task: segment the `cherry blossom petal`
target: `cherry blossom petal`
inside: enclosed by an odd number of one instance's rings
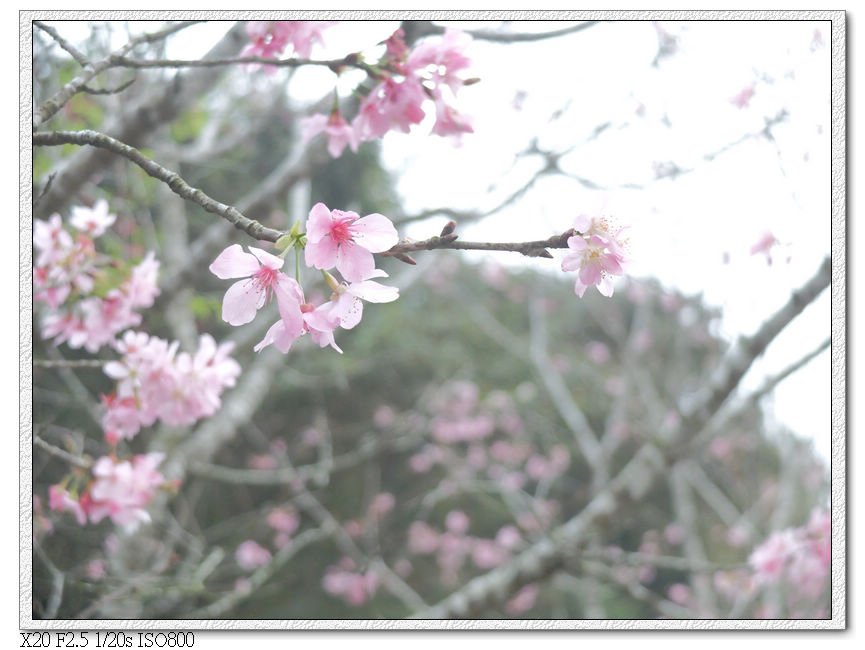
[[[359,219],[350,226],[355,242],[367,250],[374,253],[385,251],[396,245],[399,239],[398,234],[391,220],[380,214],[374,213]]]
[[[614,290],[614,285],[613,278],[607,275],[603,275],[603,276],[597,284],[598,291],[603,295],[607,297],[612,297]]]
[[[372,303],[382,303],[391,302],[398,299],[399,295],[399,288],[386,286],[374,281],[368,280],[357,282],[349,287],[348,292],[357,297]]]
[[[329,345],[340,354],[343,354],[343,351],[335,342],[333,331],[324,331],[312,329],[310,331],[310,335],[314,342],[322,348]]]
[[[309,239],[305,249],[305,259],[307,266],[325,270],[333,268],[337,263],[339,251],[339,245],[330,237],[325,237],[316,242]]]
[[[319,202],[313,206],[309,214],[306,226],[306,233],[308,242],[317,243],[323,238],[330,233],[333,220],[331,212],[324,203]]]
[[[242,325],[251,322],[254,318],[258,309],[262,306],[265,299],[265,293],[257,290],[255,281],[251,279],[238,281],[230,287],[224,296],[222,315],[223,320],[234,326]]]
[[[567,243],[570,249],[579,252],[583,251],[589,246],[585,239],[581,236],[573,236],[568,239]]]
[[[277,256],[255,247],[248,246],[249,251],[257,258],[262,265],[274,270],[279,270],[284,266],[285,259]]]
[[[303,315],[300,306],[303,301],[303,294],[297,282],[291,278],[282,275],[274,287],[279,313],[287,335],[296,338],[303,333]]]
[[[572,254],[565,257],[562,261],[562,271],[575,271],[580,267],[581,263],[581,256],[576,254]]]
[[[579,271],[579,278],[581,282],[589,286],[596,284],[600,281],[602,275],[602,271],[599,265],[595,264],[587,264]]]
[[[366,249],[351,242],[343,242],[339,247],[338,255],[336,263],[336,267],[343,276],[349,282],[361,281],[369,276],[375,269],[375,261],[372,253]]]
[[[270,327],[262,340],[253,347],[254,351],[259,352],[264,348],[272,344],[282,353],[287,353],[298,337],[290,334],[286,331],[284,320],[279,320]]]
[[[256,257],[248,253],[244,252],[239,244],[234,244],[225,249],[214,261],[209,268],[212,273],[221,279],[225,279],[249,277],[259,270],[260,264]]]
[[[339,296],[335,302],[331,303],[328,313],[339,319],[340,326],[344,329],[351,329],[359,323],[362,317],[363,311],[363,304],[361,300],[347,292]]]

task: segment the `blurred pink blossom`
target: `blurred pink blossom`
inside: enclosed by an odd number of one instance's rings
[[[272,557],[271,552],[253,540],[246,540],[239,545],[235,552],[235,560],[242,569],[248,571],[252,571],[268,564]]]

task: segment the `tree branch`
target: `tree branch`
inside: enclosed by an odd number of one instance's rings
[[[65,85],[53,96],[41,104],[33,118],[33,130],[35,131],[45,122],[56,114],[75,94],[82,91],[89,81],[102,72],[110,67],[117,56],[123,56],[141,43],[150,43],[165,38],[170,35],[202,21],[183,21],[185,22],[174,23],[159,31],[152,33],[146,33],[132,39],[115,53],[95,63],[87,63],[80,74]]]
[[[422,241],[415,241],[407,239],[402,240],[391,249],[379,255],[386,256],[395,256],[402,254],[426,250],[445,249],[464,250],[499,251],[517,252],[525,256],[551,258],[553,257],[547,248],[561,249],[568,248],[567,240],[576,233],[571,229],[559,235],[553,236],[548,239],[524,242],[471,242],[458,240],[455,235],[435,236]]]
[[[178,175],[146,157],[138,150],[105,134],[90,130],[80,131],[57,131],[46,133],[37,133],[33,135],[33,145],[38,146],[56,146],[64,144],[88,145],[107,150],[126,158],[140,167],[149,175],[167,184],[172,191],[180,196],[197,204],[207,211],[218,215],[256,239],[274,242],[284,233],[264,226],[260,223],[245,216],[236,209],[213,199],[200,190],[192,187]]]

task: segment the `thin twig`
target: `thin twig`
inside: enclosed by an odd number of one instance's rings
[[[136,69],[161,68],[200,68],[239,65],[265,65],[286,68],[295,68],[307,66],[325,67],[336,73],[345,68],[356,68],[362,70],[375,77],[380,76],[379,71],[359,58],[357,54],[350,54],[341,59],[325,60],[317,60],[300,58],[278,59],[256,56],[245,56],[214,59],[198,59],[192,60],[170,59],[134,59],[123,56],[113,56],[109,67],[120,67]]]
[[[72,58],[82,66],[86,66],[90,63],[85,55],[62,37],[59,34],[54,28],[38,20],[33,22],[34,26],[49,34],[62,49],[69,53]]]
[[[127,81],[113,88],[96,89],[86,85],[81,88],[81,91],[93,95],[107,95],[118,94],[131,86],[136,81],[136,77],[134,76]]]
[[[107,362],[103,360],[93,359],[70,360],[64,359],[47,360],[45,359],[33,359],[33,365],[37,367],[52,368],[100,368]]]
[[[33,444],[38,447],[74,466],[87,470],[91,468],[92,464],[91,460],[77,456],[66,451],[47,442],[34,434],[33,439]]]

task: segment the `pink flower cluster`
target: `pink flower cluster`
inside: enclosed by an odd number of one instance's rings
[[[463,511],[450,511],[445,519],[445,530],[440,532],[425,522],[415,520],[408,529],[408,550],[413,555],[435,555],[443,580],[447,583],[453,584],[457,582],[461,570],[468,559],[480,570],[488,570],[506,563],[512,556],[514,551],[523,544],[522,536],[517,528],[511,525],[502,526],[494,538],[477,537],[467,534],[470,523],[469,517]]]
[[[108,362],[104,367],[104,373],[117,381],[116,389],[102,400],[106,410],[101,421],[107,442],[114,444],[121,439],[132,439],[142,427],[152,425],[157,419],[168,425],[183,426],[214,414],[221,406],[221,394],[225,388],[233,386],[241,370],[239,364],[229,356],[234,343],[217,344],[210,335],[205,334],[200,337],[198,350],[194,353],[177,353],[178,345],[144,333],[129,331],[114,346],[122,356],[120,360]]]
[[[317,305],[307,302],[300,284],[283,273],[284,257],[276,256],[254,247],[246,254],[239,245],[231,245],[219,255],[209,269],[220,279],[242,278],[229,288],[224,298],[222,316],[225,321],[234,326],[245,324],[253,320],[258,310],[275,296],[280,317],[255,347],[256,352],[273,344],[281,353],[287,353],[296,340],[307,333],[321,347],[330,346],[341,353],[333,337],[337,328],[352,329],[361,321],[364,301],[379,303],[390,302],[398,298],[398,289],[382,285],[371,278],[387,277],[386,273],[376,268],[373,253],[386,251],[398,242],[398,235],[391,221],[378,213],[361,218],[355,212],[331,211],[321,202],[311,209],[306,226],[305,260],[307,265],[324,271],[332,292],[330,301]],[[339,283],[327,271],[336,268],[346,281]]]
[[[127,269],[97,252],[94,241],[115,221],[115,215],[109,214],[107,202],[100,200],[91,208],[73,207],[70,223],[77,231],[75,235],[64,229],[61,217],[55,213],[46,221],[34,221],[34,247],[38,252],[34,273],[34,301],[42,303],[47,307],[42,319],[42,336],[58,344],[66,342],[72,348],[84,348],[93,353],[113,341],[118,333],[141,324],[140,310],[151,306],[159,292],[156,280],[159,265],[151,252],[137,265]]]
[[[360,571],[354,561],[344,556],[337,566],[329,566],[322,580],[322,584],[325,590],[332,595],[342,598],[348,604],[354,606],[362,605],[374,596],[380,585],[380,578],[374,571]]]
[[[587,215],[581,215],[576,219],[574,227],[577,233],[568,239],[568,246],[571,251],[562,261],[562,270],[567,271],[578,271],[575,286],[575,293],[581,298],[589,286],[597,286],[599,293],[610,298],[614,291],[613,276],[623,275],[626,262],[625,248],[627,243],[621,238],[626,228],[616,228],[607,217],[591,217]]]
[[[241,56],[257,56],[267,58],[278,58],[290,44],[296,55],[305,58],[309,57],[314,43],[323,43],[322,32],[333,23],[329,21],[249,21],[245,27],[251,42],[241,51]]]
[[[813,512],[808,523],[804,526],[775,532],[754,550],[749,557],[749,563],[759,584],[769,584],[784,580],[790,588],[794,588],[797,595],[808,598],[817,597],[827,586],[827,580],[831,564],[831,518],[829,512],[817,509]]]
[[[408,133],[413,125],[419,124],[427,116],[423,106],[429,101],[433,102],[436,119],[431,133],[442,136],[458,135],[474,132],[470,120],[455,109],[453,104],[456,94],[468,81],[462,74],[472,63],[463,52],[470,41],[468,34],[448,28],[443,36],[425,39],[410,51],[405,43],[402,30],[397,30],[386,42],[386,53],[376,66],[379,71],[377,83],[362,100],[357,114],[350,124],[336,108],[329,117],[315,115],[305,120],[302,125],[305,141],[323,132],[329,137],[328,150],[333,157],[339,157],[347,145],[355,152],[359,143],[379,138],[392,129]]]
[[[74,514],[79,524],[96,523],[107,517],[127,532],[133,532],[143,523],[150,522],[150,517],[145,508],[160,487],[165,483],[165,479],[156,469],[165,457],[160,452],[134,456],[131,460],[120,461],[108,456],[99,458],[92,467],[92,478],[78,498],[61,485],[56,485],[49,487],[49,506],[52,510],[60,512],[68,511]]]

